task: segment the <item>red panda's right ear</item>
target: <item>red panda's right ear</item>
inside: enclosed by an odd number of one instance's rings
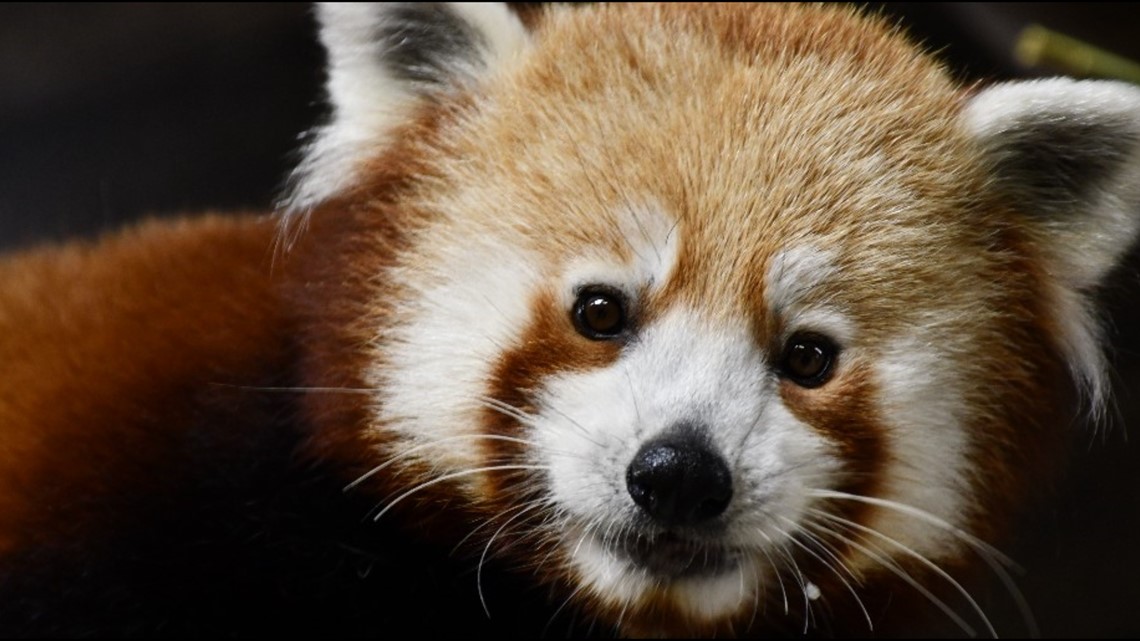
[[[388,133],[412,114],[418,101],[435,99],[477,81],[526,48],[530,37],[518,16],[502,3],[321,3],[317,9],[321,41],[327,52],[326,90],[332,111],[329,123],[315,130],[292,179],[292,186],[282,205],[289,212],[305,212],[350,185],[360,161],[387,143]]]

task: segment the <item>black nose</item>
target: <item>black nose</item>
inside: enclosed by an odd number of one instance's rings
[[[627,489],[634,502],[659,523],[670,526],[698,524],[722,514],[728,505],[733,493],[731,474],[725,461],[696,430],[689,428],[674,429],[645,443],[627,468]]]

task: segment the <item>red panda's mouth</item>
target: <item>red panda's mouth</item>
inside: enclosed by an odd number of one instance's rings
[[[669,579],[718,575],[737,567],[740,557],[739,550],[715,543],[687,538],[668,532],[652,536],[632,535],[615,545],[618,551],[637,567],[657,577]]]

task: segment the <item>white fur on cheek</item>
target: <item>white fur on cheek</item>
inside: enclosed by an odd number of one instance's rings
[[[487,392],[487,382],[504,349],[530,321],[529,301],[541,275],[536,270],[537,259],[519,250],[508,250],[491,239],[470,238],[460,242],[438,243],[433,246],[451,248],[434,259],[431,273],[408,269],[396,273],[414,292],[399,313],[401,317],[392,335],[382,337],[377,343],[386,345],[387,363],[369,372],[369,383],[385,393],[378,401],[378,420],[386,429],[409,440],[411,445],[438,443],[445,439],[480,433],[480,400]],[[467,469],[479,464],[480,447],[474,442],[457,444],[452,442],[425,449],[419,458],[446,469]]]
[[[879,359],[878,372],[882,388],[880,407],[889,431],[887,440],[890,453],[884,475],[886,486],[880,498],[922,510],[955,527],[962,527],[966,499],[970,491],[966,470],[968,441],[963,422],[966,411],[962,394],[963,385],[957,379],[951,356],[932,349],[939,342],[916,336],[899,340]],[[963,544],[952,533],[899,511],[879,509],[868,525],[928,558],[935,559],[952,555]]]
[[[882,498],[925,511],[948,523],[960,525],[964,498],[969,490],[964,468],[967,439],[961,424],[965,411],[961,385],[950,357],[934,347],[945,344],[946,327],[936,323],[917,329],[914,336],[895,340],[888,350],[874,358],[882,388],[880,406],[888,432],[886,440],[890,451],[884,472],[885,488]],[[842,311],[827,303],[822,289],[837,272],[834,253],[809,242],[784,249],[773,257],[766,275],[770,309],[780,316],[787,335],[802,330],[822,332],[851,354],[856,330]],[[940,558],[952,552],[959,543],[952,534],[899,511],[878,510],[870,526],[929,558]],[[888,549],[893,555],[901,549]]]
[[[546,281],[542,270],[550,261],[550,257],[523,249],[518,238],[498,238],[499,233],[510,234],[493,225],[473,231],[442,224],[424,231],[418,241],[426,255],[383,276],[404,284],[411,290],[399,309],[390,335],[378,336],[377,343],[388,347],[369,375],[369,384],[384,392],[377,400],[376,423],[408,440],[408,447],[423,446],[416,458],[440,470],[463,471],[483,464],[478,439],[483,422],[480,418],[492,373],[505,351],[518,344],[520,333],[532,322],[534,295]],[[613,214],[631,254],[625,263],[600,260],[600,250],[583,249],[596,257],[592,260],[575,259],[579,275],[602,278],[602,282],[635,290],[634,282],[664,283],[674,266],[678,249],[672,220],[658,208],[629,206]],[[484,200],[484,192],[469,189],[431,203],[429,208],[454,216],[505,209],[504,202]],[[467,477],[468,486],[475,488],[481,477]],[[572,299],[564,301],[568,324]]]

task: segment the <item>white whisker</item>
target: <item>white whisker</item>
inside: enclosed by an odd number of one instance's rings
[[[375,522],[379,520],[396,505],[408,497],[422,490],[446,481],[487,472],[513,470],[522,471],[547,470],[547,466],[511,464],[511,465],[486,466],[445,474],[420,484],[402,493],[384,507],[373,519]]]
[[[504,529],[521,516],[542,505],[542,503],[535,501],[530,506],[518,511],[503,523],[489,539],[483,550],[478,562],[476,572],[476,586],[479,599],[485,614],[490,620],[491,616],[486,600],[482,584],[482,572],[488,553],[492,546],[496,538]]]
[[[797,546],[807,554],[818,561],[825,567],[835,574],[848,591],[853,597],[864,616],[870,631],[874,629],[872,620],[862,600],[854,588],[835,565],[829,562],[805,544],[799,541],[793,536],[787,533],[782,533],[790,541]],[[800,525],[788,518],[782,517],[783,520],[799,531],[806,532]],[[839,567],[846,569],[846,567],[840,562]]]
[[[908,584],[937,607],[967,634],[972,637],[976,636],[976,631],[959,615],[943,601],[920,583],[900,566],[888,558],[859,543],[854,539],[830,528],[823,528],[818,524],[811,524],[815,527],[819,528],[822,533],[837,537],[875,561]]]
[[[950,533],[967,545],[989,566],[1013,600],[1031,636],[1036,637],[1041,635],[1028,601],[1006,568],[1022,573],[1022,568],[1008,557],[991,545],[936,516],[918,508],[893,501],[832,490],[815,489],[810,491],[811,496],[830,499],[856,501],[894,511],[911,516]]]
[[[484,528],[510,513],[526,508],[540,507],[547,503],[547,500],[543,498],[536,498],[519,504],[515,504],[482,521],[480,524],[473,528],[454,545],[451,550],[453,554],[461,548],[472,537]]]
[[[374,467],[344,487],[342,491],[346,492],[351,490],[373,476],[394,464],[413,455],[418,452],[449,442],[467,440],[477,440],[482,439],[512,442],[524,445],[532,445],[528,440],[508,436],[488,434],[465,434],[435,439],[430,442],[420,444],[403,450],[386,461]]]
[[[853,522],[847,519],[819,511],[822,517],[863,532],[876,536],[893,545],[921,563],[953,586],[967,601],[978,615],[985,625],[991,636],[997,638],[998,634],[980,606],[964,587],[948,573],[932,561],[911,548],[893,538],[866,526]]]
[[[524,411],[496,398],[488,396],[479,396],[474,400],[478,400],[483,406],[496,411],[502,414],[517,420],[522,424],[526,426],[532,425],[535,419]]]
[[[555,610],[544,627],[540,638],[546,638],[548,630],[556,618],[569,603],[581,592],[585,589],[586,584],[579,584]]]
[[[787,615],[790,611],[789,601],[786,589],[784,585],[779,567],[767,550],[768,547],[774,547],[774,543],[769,535],[761,530],[757,532],[764,538],[767,545],[760,548],[761,553],[765,556],[768,561],[769,566],[772,568],[781,591],[784,609],[784,614]]]
[[[816,498],[856,501],[902,513],[949,532],[981,553],[991,555],[1003,564],[1014,568],[1018,568],[1017,564],[995,548],[965,531],[924,510],[908,505],[889,500],[852,494],[833,490],[811,489],[809,495]]]

